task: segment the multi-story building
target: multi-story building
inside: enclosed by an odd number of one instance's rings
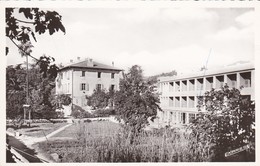
[[[58,75],[56,79],[56,94],[69,94],[72,98],[72,103],[79,106],[83,108],[87,105],[86,95],[89,96],[93,93],[94,89],[104,89],[108,91],[111,87],[112,90],[117,90],[119,87],[120,71],[122,70],[114,67],[112,62],[112,66],[107,65],[96,62],[91,59],[86,59],[81,62],[79,56],[76,63],[71,60],[69,65],[67,65],[58,71]]]
[[[158,111],[159,123],[163,125],[169,124],[168,125],[188,124],[191,120],[195,118],[198,111],[197,107],[198,100],[205,92],[210,90],[213,88],[217,90],[226,84],[231,88],[235,88],[240,89],[241,85],[243,87],[240,94],[248,97],[252,100],[255,100],[255,80],[254,82],[255,74],[255,70],[254,65],[250,64],[243,64],[245,65],[234,66],[212,71],[208,70],[188,75],[183,75],[172,77],[160,77],[158,90],[160,94],[160,105],[163,111]]]

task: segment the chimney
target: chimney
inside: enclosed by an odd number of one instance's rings
[[[89,58],[91,59],[88,59],[87,64],[87,66],[92,67],[94,66],[93,59]]]
[[[73,63],[73,60],[71,58],[70,63]]]
[[[77,60],[80,61],[80,57],[77,57]]]
[[[114,68],[114,61],[112,61],[112,65]]]

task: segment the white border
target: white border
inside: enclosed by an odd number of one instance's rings
[[[255,8],[255,56],[256,78],[256,85],[260,85],[259,79],[259,75],[258,71],[260,60],[259,56],[260,52],[260,1],[219,1],[176,1],[162,0],[138,1],[136,0],[131,2],[126,0],[118,1],[110,0],[96,1],[92,0],[92,1],[43,1],[40,2],[36,1],[8,1],[0,2],[0,39],[2,39],[0,43],[0,53],[1,57],[0,64],[0,73],[2,77],[0,83],[1,90],[0,101],[0,108],[2,116],[0,123],[0,132],[2,133],[0,136],[0,154],[1,154],[0,161],[0,165],[14,165],[12,164],[6,164],[5,161],[6,157],[5,156],[5,126],[6,122],[5,113],[5,68],[6,64],[5,51],[5,7],[29,7],[52,8],[127,8],[134,7],[141,8],[162,7],[169,8],[173,7],[190,8],[202,8],[206,7],[223,8],[227,8],[231,7],[238,8],[251,7]],[[258,122],[259,120],[258,105],[256,104],[256,158],[256,162],[252,163],[253,162],[239,163],[241,162],[233,163],[168,163],[160,163],[158,165],[170,165],[174,164],[181,165],[199,165],[203,164],[208,165],[260,165],[259,160],[259,153],[257,153],[259,150],[259,137]],[[157,165],[158,163],[129,163],[124,163],[124,165]],[[74,163],[73,165],[87,165],[85,164],[97,165],[104,164],[102,163]],[[120,165],[123,163],[106,163],[106,165]],[[255,93],[256,97],[256,103],[259,101],[259,97],[258,93]],[[71,165],[67,163],[55,163],[54,165],[58,164],[61,165]],[[258,86],[255,87],[256,92],[260,92]],[[35,164],[38,165],[44,165],[42,164]],[[15,165],[21,165],[16,163]]]

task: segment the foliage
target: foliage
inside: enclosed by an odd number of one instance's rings
[[[149,76],[147,79],[148,81],[156,83],[158,78],[158,77],[167,76],[176,76],[177,74],[177,73],[174,69],[173,71],[165,73],[157,74],[159,75]]]
[[[63,109],[62,105],[63,105],[67,106],[71,104],[72,99],[71,99],[70,95],[66,94],[60,94],[56,95],[53,95],[53,99],[50,101],[52,101],[52,105],[55,105],[56,107],[56,109]]]
[[[6,8],[5,12],[6,16],[6,37],[10,39],[19,49],[22,56],[29,56],[35,59],[31,54],[31,49],[33,46],[31,43],[32,38],[36,42],[37,42],[35,33],[38,33],[39,35],[43,34],[48,30],[50,35],[51,35],[60,30],[65,33],[65,28],[61,22],[62,16],[55,11],[44,11],[37,8]],[[40,72],[42,72],[45,78],[49,72],[49,76],[55,78],[57,73],[57,66],[54,64],[50,65],[55,59],[51,57],[42,56],[38,61],[37,65],[41,66],[40,67]],[[9,51],[9,47],[6,47],[6,56]],[[20,20],[21,16],[25,20]]]
[[[93,109],[102,108],[104,108],[108,106],[109,96],[109,95],[104,89],[100,90],[96,89],[92,92],[94,93],[90,96],[86,96],[88,106],[92,106]]]
[[[84,110],[84,109],[77,105],[73,104],[72,109],[71,116],[75,118],[92,118],[96,116],[92,114]]]
[[[120,91],[116,92],[115,99],[115,109],[118,116],[118,120],[122,120],[127,128],[130,129],[131,136],[130,137],[134,138],[134,134],[135,135],[142,130],[145,126],[149,124],[148,118],[153,121],[156,118],[157,110],[160,109],[159,105],[159,100],[158,95],[155,94],[154,85],[150,82],[144,80],[141,67],[136,65],[130,68],[128,73],[125,74],[123,79],[120,82]]]
[[[55,88],[54,79],[44,78],[40,72],[39,67],[34,64],[31,64],[28,72],[29,82],[29,98],[28,103],[31,107],[32,113],[32,118],[47,118],[47,119],[56,117],[55,107],[56,107],[54,100],[55,100]],[[25,84],[26,76],[26,69],[19,65],[15,66],[17,67],[9,66],[6,69],[6,100],[7,98],[6,106],[7,118],[17,118],[23,115],[23,106],[26,102],[26,82]]]
[[[92,107],[94,109],[103,109],[107,107],[113,107],[114,103],[115,91],[111,89],[110,88],[108,92],[104,89],[94,89],[93,94],[90,96],[86,96],[87,101],[87,105]]]
[[[48,153],[57,153],[63,156],[62,162],[188,162],[201,161],[208,162],[210,156],[203,155],[203,153],[198,153],[207,150],[203,145],[196,141],[197,146],[195,150],[190,149],[190,140],[189,133],[180,131],[182,130],[165,128],[151,131],[141,131],[132,144],[128,142],[129,137],[127,132],[117,124],[109,122],[92,122],[90,123],[80,123],[69,127],[57,135],[57,137],[73,137],[74,139],[65,140],[57,142],[57,141],[41,143],[40,147]]]
[[[107,117],[111,115],[115,115],[115,110],[111,108],[107,108],[109,109],[99,109],[95,110],[93,114],[97,116],[98,117]]]
[[[6,117],[12,119],[19,117],[23,115],[23,107],[22,107],[25,102],[26,97],[25,92],[19,91],[12,91],[14,92],[7,93],[6,96],[6,101],[7,99],[6,106]]]
[[[206,143],[210,144],[214,154],[213,161],[226,161],[224,154],[230,151],[241,147],[247,144],[254,144],[255,140],[255,105],[249,99],[245,98],[241,95],[239,90],[235,88],[231,89],[227,86],[223,86],[221,90],[216,90],[212,89],[211,91],[205,93],[204,98],[199,103],[198,108],[201,110],[191,127],[193,136],[197,138],[196,142]],[[251,151],[254,157],[254,147],[252,147]],[[201,111],[204,106],[207,111]],[[254,160],[253,158],[249,160]]]

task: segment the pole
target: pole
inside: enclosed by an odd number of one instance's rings
[[[26,79],[26,89],[27,87],[26,92],[27,90],[26,95],[26,104],[29,105],[29,76],[28,72],[29,74],[28,69],[28,55],[26,55],[26,68],[27,66],[26,73],[27,73],[26,76],[27,74]],[[29,125],[30,127],[31,113],[30,109],[28,106],[28,111],[29,115],[28,120],[29,118]]]

